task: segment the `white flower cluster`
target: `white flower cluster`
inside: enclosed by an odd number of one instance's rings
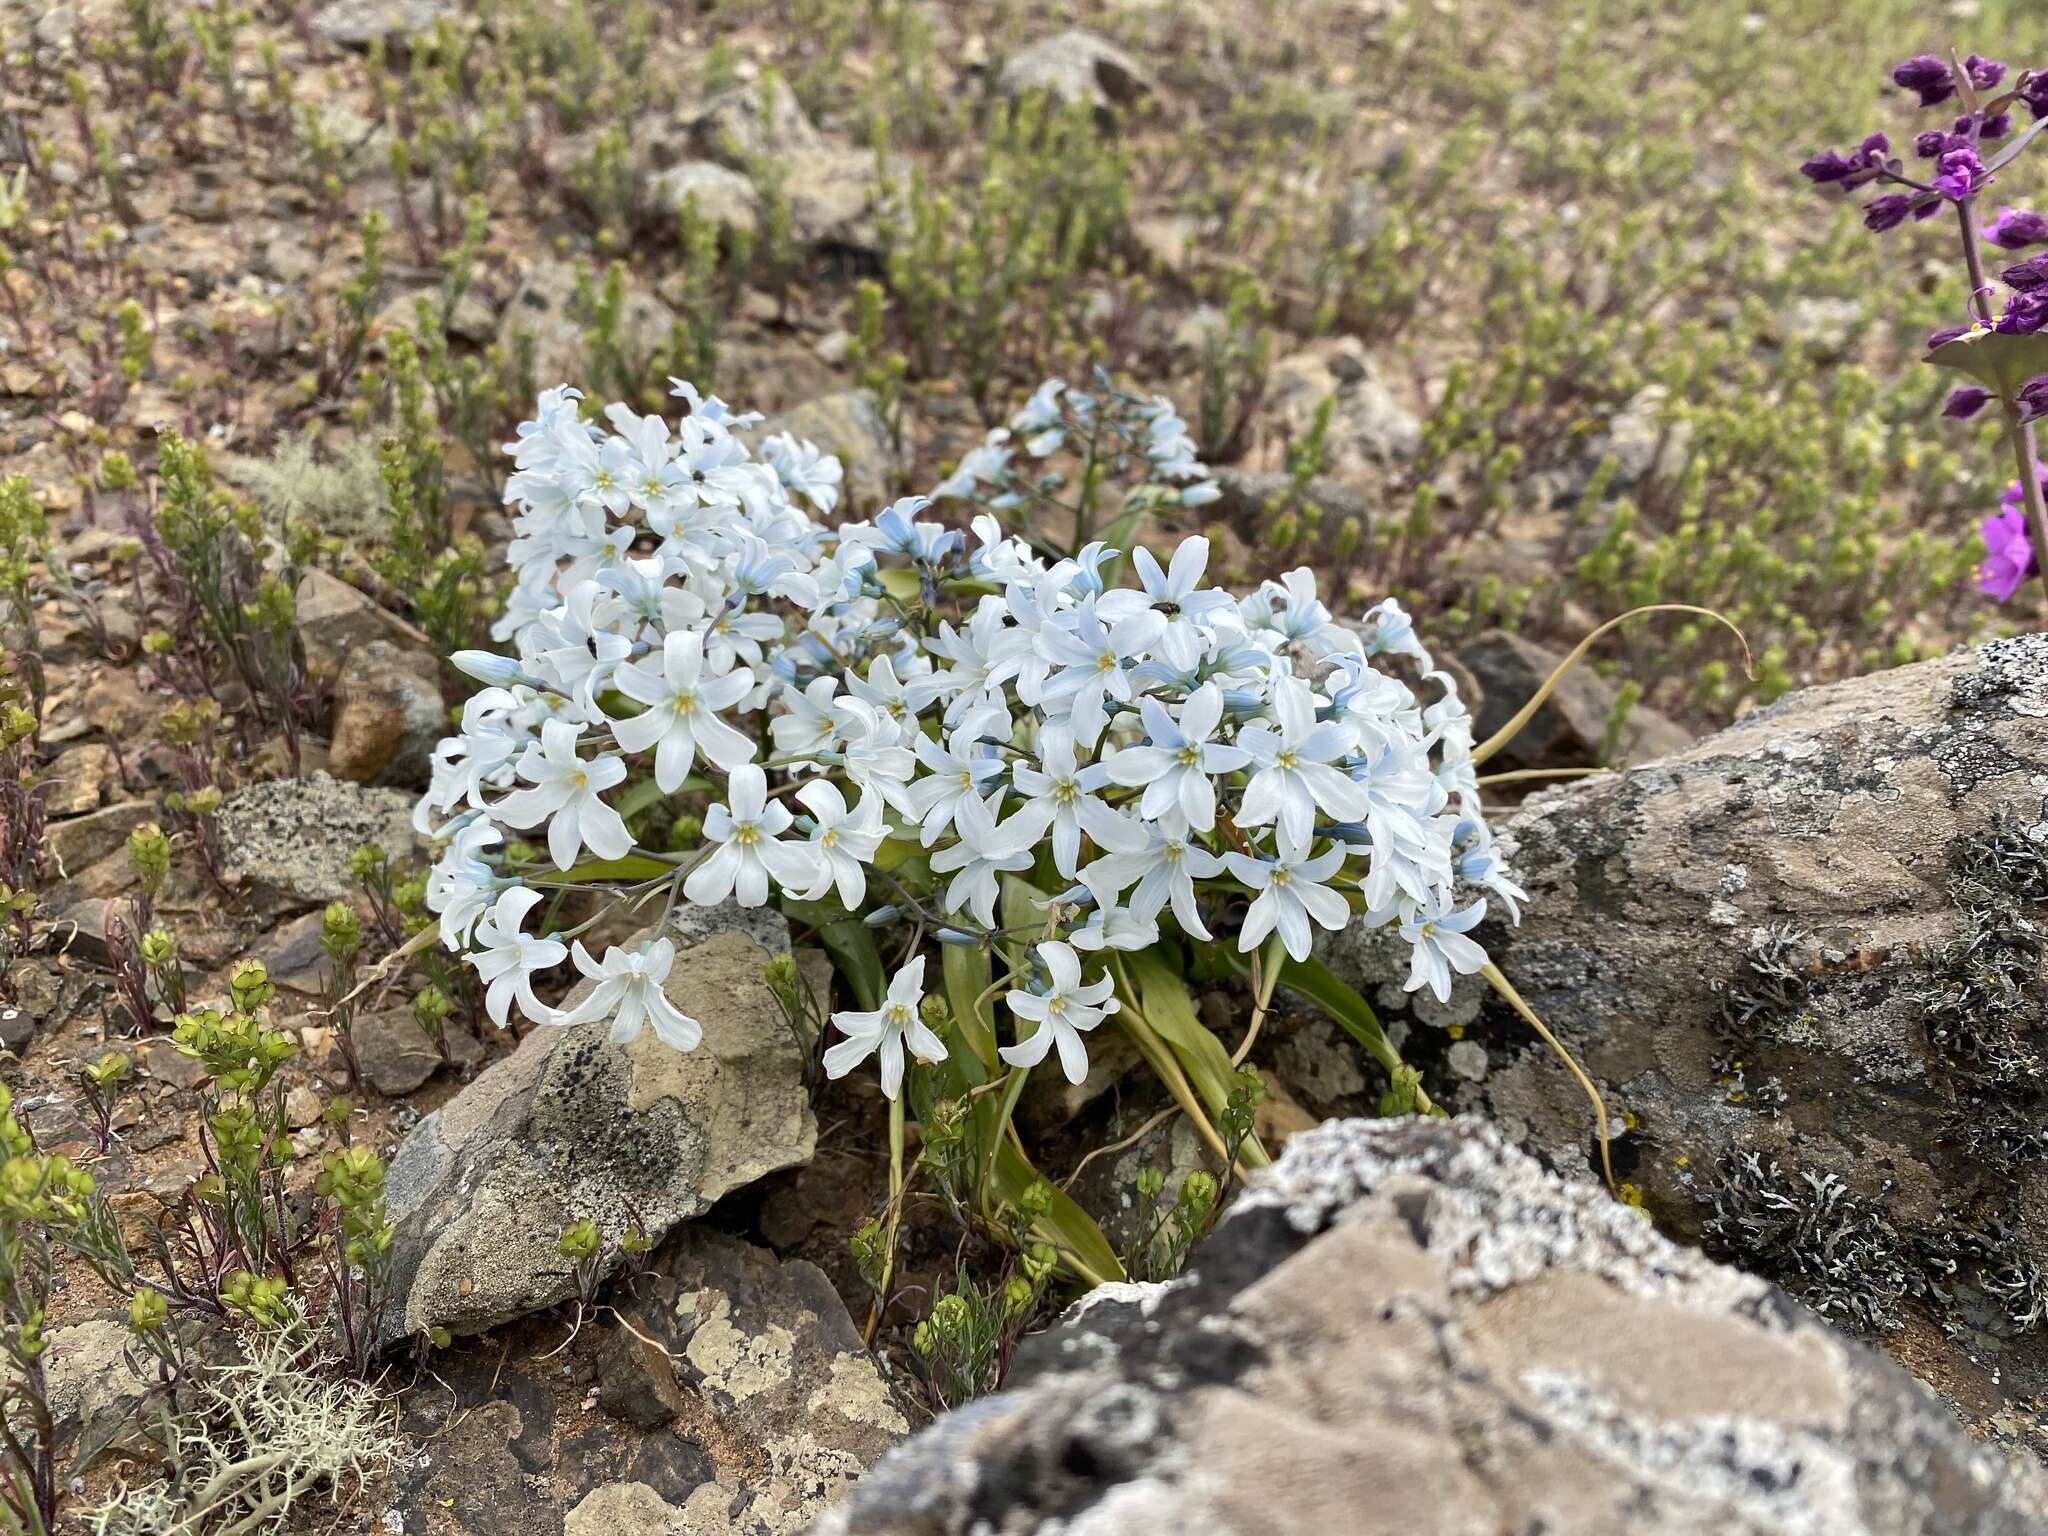
[[[689,409],[677,425],[611,405],[608,433],[584,421],[575,389],[551,389],[511,445],[515,589],[496,634],[515,654],[459,653],[454,663],[484,683],[439,751],[417,821],[448,843],[428,882],[444,945],[470,951],[500,1024],[513,1004],[535,1021],[611,1017],[619,1039],[650,1023],[669,1044],[690,1049],[699,1032],[661,993],[675,951],[669,941],[574,960],[597,990],[569,1016],[538,1002],[530,978],[568,957],[560,940],[524,931],[539,895],[506,866],[508,833],[541,835],[556,870],[637,853],[669,865],[670,899],[761,906],[777,892],[915,926],[913,940],[980,944],[997,929],[1000,881],[1012,874],[1058,890],[1009,1008],[1025,1035],[1002,1055],[1025,1067],[1056,1051],[1075,1082],[1087,1066],[1081,1035],[1118,1007],[1096,952],[1156,944],[1162,922],[1201,942],[1225,933],[1245,952],[1276,942],[1304,960],[1317,928],[1392,924],[1411,948],[1408,987],[1446,996],[1451,976],[1486,963],[1468,933],[1485,912],[1484,887],[1513,908],[1520,893],[1491,854],[1473,766],[1470,717],[1394,602],[1381,603],[1352,628],[1336,621],[1303,568],[1240,598],[1205,584],[1208,541],[1189,537],[1164,564],[1135,549],[1126,586],[1119,552],[1095,543],[1051,560],[985,513],[972,518],[972,540],[926,517],[922,496],[832,530],[811,516],[836,508],[841,466],[809,444],[772,437],[756,460],[736,433],[754,422],[672,380]],[[1013,464],[1115,437],[1153,499],[1195,504],[1215,495],[1181,422],[1164,401],[1090,397],[1049,383],[937,492],[1014,508],[1033,493]],[[882,1010],[836,1016],[846,1038],[825,1056],[834,1076],[876,1052],[893,1097],[909,1050],[931,1060],[945,1048],[918,1020],[922,956],[899,971]],[[679,855],[637,849],[613,798],[638,774],[666,794],[704,792],[703,849]],[[1426,701],[1380,663],[1396,656],[1432,696]]]

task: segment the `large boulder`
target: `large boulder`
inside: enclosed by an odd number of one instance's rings
[[[1549,1174],[1484,1122],[1340,1121],[1294,1138],[1272,1171],[1256,1180],[1178,1282],[1102,1288],[1021,1351],[1006,1390],[953,1413],[887,1456],[816,1529],[817,1536],[1130,1536],[1180,1530],[1240,1536],[1274,1533],[1570,1533],[1574,1536],[2016,1536],[2041,1529],[2048,1506],[2039,1472],[1974,1445],[1943,1407],[1894,1366],[1832,1332],[1772,1286],[1674,1246],[1598,1187]]]
[[[2048,635],[2008,639],[1907,668],[1794,694],[1677,755],[1535,798],[1506,826],[1503,845],[1529,896],[1519,929],[1490,923],[1479,932],[1503,970],[1601,1086],[1614,1122],[1616,1174],[1669,1232],[1777,1282],[1839,1325],[1877,1337],[1983,1430],[2048,1451],[2037,1409],[2048,1389],[2048,1022],[2041,924],[2048,916]],[[1404,999],[1385,934],[1346,933],[1328,957],[1410,1033],[1408,1055],[1430,1062],[1455,1030],[1464,1071],[1431,1070],[1450,1103],[1482,1110],[1558,1167],[1585,1172],[1596,1155],[1587,1103],[1569,1073],[1473,978],[1443,1007]]]
[[[410,1133],[390,1162],[388,1202],[396,1227],[392,1299],[384,1321],[388,1342],[434,1328],[461,1334],[484,1330],[573,1296],[576,1282],[558,1244],[566,1227],[587,1218],[614,1240],[635,1222],[653,1240],[706,1209],[724,1193],[811,1157],[817,1131],[804,1081],[805,1054],[762,972],[774,953],[789,951],[788,931],[779,916],[752,914],[749,926],[706,932],[701,914],[686,913],[667,995],[703,1026],[703,1042],[691,1053],[676,1052],[647,1030],[626,1047],[610,1042],[608,1021],[537,1029]]]

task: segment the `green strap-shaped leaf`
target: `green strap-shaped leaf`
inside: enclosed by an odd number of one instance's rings
[[[1167,1042],[1213,1118],[1223,1112],[1237,1078],[1224,1044],[1201,1021],[1181,974],[1155,947],[1126,957],[1125,965],[1138,987],[1144,1020]]]
[[[526,876],[527,884],[546,886],[575,886],[617,881],[645,881],[676,873],[676,864],[639,855],[629,855],[621,859],[580,861],[566,871],[543,870]]]
[[[1068,1268],[1087,1284],[1128,1278],[1112,1246],[1095,1221],[1071,1198],[1047,1181],[1052,1192],[1049,1208],[1035,1222],[1035,1231],[1060,1250]],[[1006,1139],[998,1146],[992,1178],[996,1190],[1013,1205],[1021,1201],[1024,1191],[1042,1179],[1015,1144]]]
[[[975,1055],[979,1070],[970,1086],[979,1086],[990,1073],[1001,1070],[998,1062],[992,998],[984,1000],[991,982],[991,961],[987,952],[975,946],[940,945],[945,992],[957,1028]]]

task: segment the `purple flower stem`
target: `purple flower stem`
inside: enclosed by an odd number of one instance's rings
[[[2019,422],[2019,408],[2014,400],[2002,394],[2007,420],[2007,433],[2013,448],[2036,568],[2043,584],[2044,594],[2048,594],[2048,506],[2044,506],[2037,449],[2032,424]],[[1970,307],[1977,319],[1987,328],[1993,323],[1990,298],[1973,211],[1974,197],[1965,197],[1956,203],[1971,288]]]

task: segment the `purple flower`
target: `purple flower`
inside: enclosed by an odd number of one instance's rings
[[[1868,229],[1877,233],[1887,232],[1902,223],[1912,210],[1913,199],[1904,194],[1889,194],[1876,198],[1864,207],[1864,221]]]
[[[1934,56],[1924,54],[1908,59],[1895,67],[1891,77],[1894,83],[1903,88],[1918,93],[1922,108],[1936,105],[1956,94],[1949,64]]]
[[[1968,419],[1976,415],[1992,398],[1988,390],[1973,384],[1960,385],[1950,393],[1944,405],[1942,415],[1956,419]]]
[[[2048,418],[2048,373],[2031,380],[2020,388],[2016,395],[2016,401],[2020,409],[2020,423],[2025,424]]]
[[[2048,288],[2048,253],[2043,253],[2006,268],[1999,274],[2006,285],[2018,291],[2029,291]]]
[[[1939,172],[1931,185],[1951,201],[1961,201],[1989,183],[1990,179],[1975,149],[1967,146],[1945,152],[1938,161]]]
[[[2020,483],[2015,481],[2002,500],[2003,510],[1981,522],[1980,533],[1987,555],[1976,571],[1978,591],[2000,602],[2008,601],[2027,578],[2036,572],[2036,561],[2028,536],[2024,514],[2019,504]]]
[[[1974,86],[1979,90],[1989,90],[1999,84],[2007,74],[2007,66],[2001,62],[1985,58],[1973,52],[1964,62],[1964,66]]]
[[[2037,289],[2031,291],[2015,293],[2008,302],[2004,311],[1992,328],[1996,332],[2008,335],[2030,335],[2041,331],[2048,322],[2048,289]]]
[[[1935,350],[1969,333],[1972,327],[1960,326],[1939,329],[1928,336],[1925,345],[1929,351]]]
[[[2029,71],[2017,87],[2016,94],[2027,104],[2035,118],[2048,118],[2048,70]]]
[[[2004,207],[1985,230],[1985,237],[1992,245],[2009,250],[2020,250],[2032,245],[2048,244],[2048,217],[2037,212]]]
[[[2010,132],[2011,126],[2010,114],[2005,112],[1983,115],[1978,137],[1982,140],[1993,140],[2005,137]]]
[[[1843,182],[1856,168],[1850,159],[1837,150],[1829,150],[1810,157],[1802,163],[1799,168],[1802,174],[1817,185],[1828,185]]]
[[[1884,169],[1890,146],[1887,136],[1878,131],[1867,136],[1855,150],[1847,154],[1832,150],[1811,157],[1800,165],[1801,172],[1818,185],[1838,184],[1845,190],[1873,179]]]
[[[1916,154],[1922,159],[1934,159],[1956,145],[1956,135],[1942,130],[1928,130],[1916,136],[1914,144]]]

